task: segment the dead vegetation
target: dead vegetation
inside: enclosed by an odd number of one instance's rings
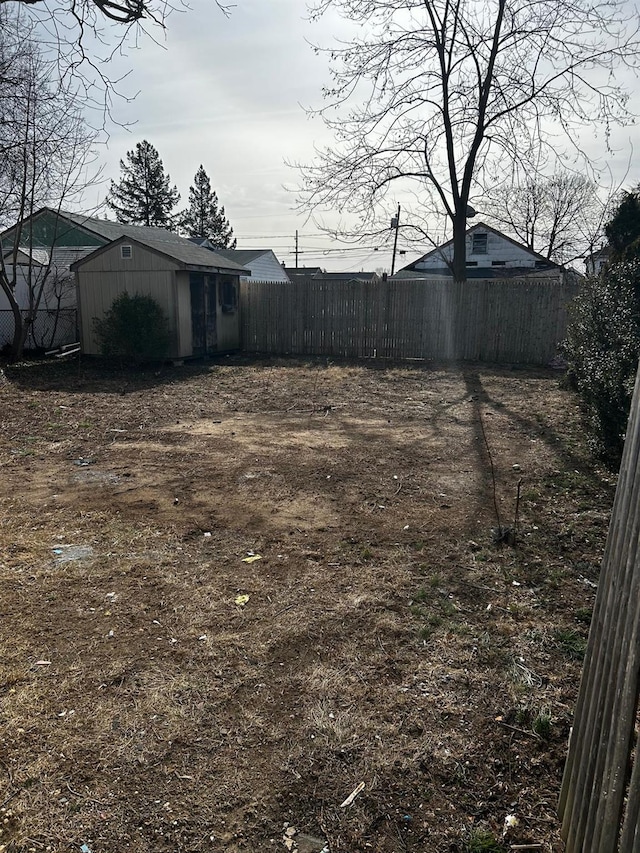
[[[388,366],[229,360],[137,375],[106,372],[94,364],[26,364],[6,369],[0,388],[2,429],[0,440],[0,582],[1,620],[0,851],[29,851],[224,851],[392,851],[561,850],[555,808],[613,489],[586,457],[577,405],[552,372],[466,367]],[[518,482],[522,480],[515,547],[493,541],[497,522],[488,452],[493,462],[500,524],[512,525]],[[362,782],[364,786],[348,806],[340,806]]]

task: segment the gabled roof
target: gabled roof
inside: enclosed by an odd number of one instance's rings
[[[273,251],[269,249],[246,250],[232,249],[215,249],[216,252],[229,260],[232,260],[242,265],[250,264],[253,260]]]
[[[92,235],[103,239],[109,243],[124,235],[142,240],[149,238],[157,242],[175,242],[185,239],[176,233],[167,229],[149,226],[129,225],[71,212],[47,207],[42,207],[27,219],[32,221],[44,214],[48,214],[54,217],[61,223],[67,222],[74,229],[81,229]],[[57,246],[64,246],[64,230],[57,232],[56,241]],[[16,226],[12,225],[0,233],[0,237],[13,232]]]
[[[74,213],[63,211],[58,212],[51,210],[50,212],[57,214],[59,218],[66,219],[76,227],[82,228],[104,238],[110,242],[123,235],[142,240],[149,238],[157,242],[174,242],[184,239],[174,232],[164,228],[125,224]]]
[[[489,232],[508,242],[519,249],[525,251],[533,258],[538,261],[543,262],[548,269],[562,269],[562,266],[552,261],[521,243],[515,240],[502,232],[482,222],[477,222],[466,230],[466,235],[469,235],[478,230]],[[437,257],[441,258],[443,267],[448,266],[442,255],[442,251],[453,245],[453,238],[427,253],[401,269],[398,273],[414,270],[416,266],[431,258]]]
[[[86,262],[111,249],[116,245],[132,243],[151,250],[172,260],[184,268],[195,268],[216,272],[224,272],[247,275],[247,270],[240,265],[221,257],[218,253],[195,245],[187,239],[176,235],[175,240],[151,239],[137,235],[133,237],[126,234],[97,249],[71,265],[72,270],[80,269]],[[148,231],[155,229],[144,229]]]

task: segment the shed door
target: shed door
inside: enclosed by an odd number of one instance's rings
[[[217,351],[217,302],[216,297],[217,293],[216,286],[216,276],[206,276],[206,347],[207,353]]]
[[[205,319],[206,313],[204,279],[204,275],[199,273],[190,273],[191,316],[192,330],[192,354],[195,356],[201,356],[206,354],[206,332]]]
[[[216,281],[215,276],[210,276],[199,273],[190,273],[191,310],[192,330],[192,354],[197,357],[217,351],[217,320]]]

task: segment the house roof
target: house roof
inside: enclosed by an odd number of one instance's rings
[[[50,264],[58,270],[68,269],[73,262],[81,259],[96,249],[95,245],[87,247],[54,247],[53,250],[36,247],[31,248],[27,247],[20,247],[18,250],[20,260],[17,263],[29,264],[31,257],[31,262],[40,266],[47,266]],[[5,259],[11,257],[13,251],[7,251],[5,254]]]
[[[141,240],[151,239],[157,242],[179,242],[185,239],[176,233],[164,228],[125,224],[77,213],[47,207],[43,207],[30,216],[28,220],[34,220],[43,214],[50,214],[60,222],[68,222],[73,229],[81,229],[108,242],[113,241],[124,235]],[[64,232],[57,229],[56,242],[57,246],[64,246]],[[5,228],[0,234],[1,237],[14,231],[15,225]]]
[[[530,256],[536,260],[544,263],[546,269],[564,269],[561,265],[557,264],[507,235],[483,222],[477,222],[466,230],[466,235],[470,235],[475,231],[480,230],[490,232],[495,235],[508,242],[519,249],[527,252]],[[442,255],[443,250],[453,245],[453,239],[452,239],[436,247],[397,272],[400,273],[407,271],[414,271],[416,266],[428,259]],[[443,258],[443,269],[448,270],[446,263]],[[467,269],[468,278],[473,267]],[[503,272],[507,268],[501,267]],[[488,269],[479,267],[479,269]]]
[[[187,239],[176,236],[175,240],[151,239],[137,234],[134,238],[128,234],[124,234],[104,246],[100,247],[71,265],[71,269],[75,271],[83,266],[87,261],[112,248],[117,245],[130,242],[150,249],[169,258],[185,268],[195,267],[206,270],[247,275],[248,271],[240,265],[225,259],[216,252],[195,245]]]
[[[85,229],[111,242],[124,235],[141,240],[151,239],[157,242],[176,242],[184,239],[174,232],[164,228],[125,224],[65,211],[50,210],[51,213],[57,214],[59,218],[67,220],[75,226]]]
[[[232,260],[242,265],[250,264],[254,260],[272,251],[269,249],[244,250],[232,249],[216,249],[215,251],[223,257],[229,260]]]
[[[306,277],[304,278],[312,277],[318,273],[322,273],[322,269],[317,266],[315,267],[284,267],[285,270],[290,279],[294,277]]]
[[[322,278],[323,280],[336,281],[349,281],[353,280],[362,281],[371,281],[379,278],[378,274],[374,272],[364,272],[322,272],[318,273],[313,277]]]

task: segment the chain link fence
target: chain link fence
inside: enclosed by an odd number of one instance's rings
[[[37,310],[35,321],[30,327],[25,346],[25,350],[33,350],[50,349],[78,341],[77,316],[77,310],[73,308],[55,310]],[[0,349],[12,343],[14,332],[14,318],[11,310],[3,309],[0,313]]]

